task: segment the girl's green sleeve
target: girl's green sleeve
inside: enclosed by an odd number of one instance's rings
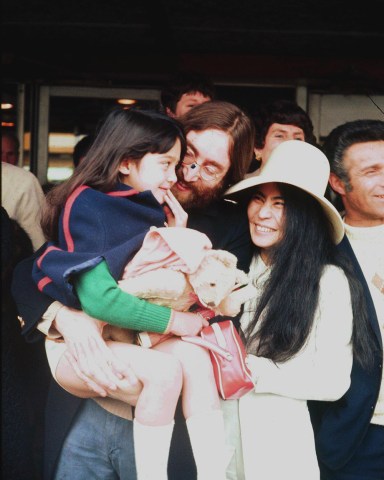
[[[81,273],[75,277],[74,282],[77,294],[83,309],[88,315],[104,321],[110,324],[126,328],[142,331],[149,331],[159,333],[165,333],[171,317],[171,309],[150,303],[146,301],[122,291],[110,273],[106,262],[103,261],[91,270]]]

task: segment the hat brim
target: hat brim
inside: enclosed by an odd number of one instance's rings
[[[224,194],[225,198],[241,203],[248,203],[257,186],[268,183],[281,183],[291,185],[304,191],[319,202],[331,224],[332,228],[332,235],[333,241],[336,245],[339,244],[344,236],[345,230],[343,221],[337,209],[324,197],[320,197],[302,186],[287,181],[277,175],[271,176],[263,174],[257,172],[248,177],[229,188]]]

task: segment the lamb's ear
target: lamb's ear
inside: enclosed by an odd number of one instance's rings
[[[243,271],[239,269],[237,269],[237,272],[236,283],[240,285],[244,285],[249,283],[249,280],[247,274]]]
[[[237,262],[237,257],[231,253],[225,250],[219,250],[211,249],[213,250],[208,250],[206,254],[206,258],[214,258],[222,262],[226,267],[231,268],[236,268]]]

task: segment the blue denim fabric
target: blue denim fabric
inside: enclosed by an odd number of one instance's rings
[[[114,415],[101,408],[97,403],[90,399],[84,401],[81,409],[77,415],[63,445],[55,475],[55,480],[136,480],[136,473],[133,440],[133,422]]]

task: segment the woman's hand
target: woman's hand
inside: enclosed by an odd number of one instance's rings
[[[167,333],[171,333],[177,336],[197,335],[203,327],[209,326],[209,322],[201,315],[188,312],[181,312],[173,311],[173,315],[172,322],[169,329]]]
[[[134,373],[127,365],[114,355],[107,345],[102,336],[102,331],[105,323],[89,316],[81,311],[66,307],[62,307],[57,313],[53,324],[63,337],[66,343],[67,349],[66,356],[77,375],[93,390],[100,396],[104,396],[108,395],[110,391],[115,391],[123,380],[125,387],[132,386],[132,393],[136,392],[140,383]]]
[[[186,227],[187,225],[188,215],[170,190],[169,189],[165,196],[165,200],[166,204],[164,207],[164,211],[166,215],[167,221],[167,225],[171,227]]]

